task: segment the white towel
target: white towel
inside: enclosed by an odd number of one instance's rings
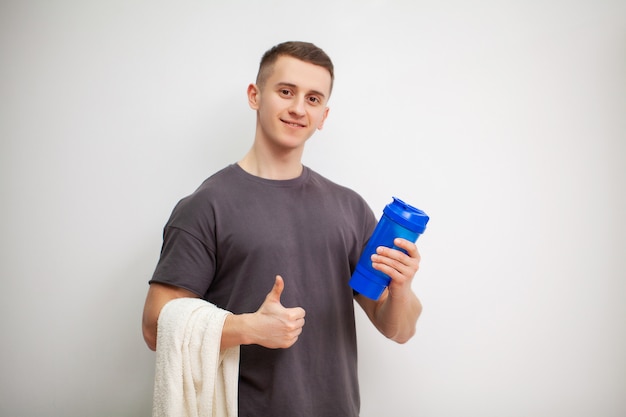
[[[233,347],[220,354],[221,335],[225,318],[229,313],[201,299],[191,298],[179,298],[169,302],[163,307],[158,320],[155,380],[153,404],[153,417],[236,417],[238,413],[238,389],[239,347]]]

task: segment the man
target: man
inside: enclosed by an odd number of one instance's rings
[[[303,417],[358,416],[360,404],[358,386],[354,299],[358,302],[377,329],[390,339],[403,344],[413,336],[422,305],[410,287],[421,257],[414,243],[399,238],[394,243],[407,253],[382,246],[372,258],[373,267],[391,276],[391,284],[377,302],[351,291],[348,282],[366,242],[377,224],[372,211],[359,195],[322,177],[301,163],[305,143],[317,129],[322,129],[329,112],[328,103],[334,82],[334,69],[328,55],[311,43],[287,42],[271,48],[262,58],[256,82],[247,88],[248,102],[258,117],[252,149],[237,163],[229,166],[210,177],[192,194],[179,202],[165,227],[161,256],[150,284],[144,310],[143,329],[145,339],[151,350],[156,348],[157,320],[162,307],[170,300],[181,297],[200,297],[234,314],[227,316],[222,332],[221,349],[241,346],[239,388],[239,416]]]

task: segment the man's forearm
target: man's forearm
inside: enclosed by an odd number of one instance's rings
[[[416,330],[416,324],[422,310],[421,303],[415,294],[412,292],[404,298],[395,298],[389,294],[385,298],[377,307],[374,314],[375,325],[386,337],[399,343],[405,343],[412,338]]]
[[[249,329],[248,322],[250,318],[251,314],[238,314],[240,315],[231,314],[226,317],[223,327],[220,348],[222,352],[232,347],[242,345],[251,344],[251,333]]]

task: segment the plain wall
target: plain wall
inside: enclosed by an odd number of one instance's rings
[[[626,227],[622,217],[626,212],[626,2],[605,0],[543,1],[228,1],[5,1],[0,2],[0,279],[0,416],[149,416],[155,360],[141,338],[140,320],[148,281],[158,258],[163,226],[175,203],[212,173],[242,157],[252,143],[255,113],[248,108],[245,94],[263,52],[275,43],[292,39],[313,41],[327,51],[336,64],[336,84],[326,127],[311,138],[305,152],[305,163],[324,175],[361,193],[378,215],[394,195],[428,212],[432,221],[418,243],[423,260],[413,286],[425,306],[416,335],[407,345],[395,345],[376,332],[362,313],[358,313],[362,416],[497,417],[626,416]]]

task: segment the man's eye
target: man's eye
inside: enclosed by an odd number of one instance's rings
[[[290,90],[286,89],[282,89],[281,91],[280,89],[280,93],[283,95],[290,95]]]
[[[309,101],[315,104],[317,104],[321,102],[321,101],[318,97],[314,97],[314,96],[309,98]]]

